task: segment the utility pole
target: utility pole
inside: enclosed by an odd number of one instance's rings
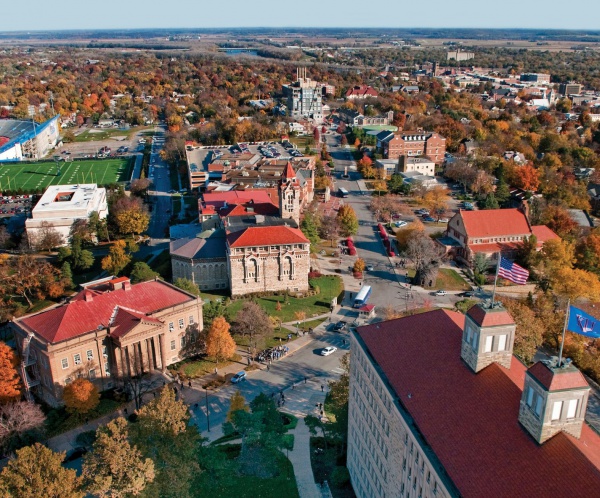
[[[206,409],[207,425],[207,429],[209,433],[210,431],[210,425],[209,408],[207,392],[207,388],[205,386],[205,399]]]

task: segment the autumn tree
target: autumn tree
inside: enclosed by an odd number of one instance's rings
[[[151,458],[143,458],[139,449],[130,443],[128,425],[126,420],[120,417],[98,428],[92,452],[88,453],[84,458],[82,476],[86,484],[86,489],[101,497],[124,497],[141,493],[155,478],[155,466]]]
[[[14,401],[6,404],[0,405],[0,450],[1,454],[9,454],[16,449],[40,440],[43,435],[44,431],[45,416],[41,409],[40,405],[26,401]]]
[[[580,298],[585,298],[594,301],[600,300],[600,281],[597,275],[585,270],[564,267],[558,269],[550,278],[550,284],[555,293],[561,296],[568,297],[572,302]]]
[[[166,387],[160,391],[158,396],[136,412],[138,416],[137,422],[132,429],[132,440],[140,450],[143,456],[151,458],[155,463],[155,480],[147,486],[146,495],[179,498],[191,497],[191,485],[194,477],[200,470],[196,460],[196,453],[199,447],[200,439],[197,430],[189,425],[190,414],[187,405],[181,400],[177,400],[173,389]]]
[[[578,227],[577,223],[571,218],[566,210],[560,206],[556,205],[548,205],[541,215],[541,223],[546,225],[562,238],[564,238],[572,235],[577,231]]]
[[[123,235],[139,235],[148,228],[150,217],[139,198],[123,196],[112,205],[110,214],[111,218],[114,222],[119,233]]]
[[[517,168],[516,169],[513,181],[513,185],[524,190],[535,191],[537,190],[540,184],[540,177],[539,172],[533,165],[529,164],[525,164]]]
[[[227,414],[226,421],[231,422],[233,414],[239,410],[243,410],[247,412],[249,411],[249,407],[246,402],[245,398],[239,390],[236,390],[232,396],[230,400],[230,406]]]
[[[341,228],[338,217],[333,215],[326,215],[321,218],[319,229],[319,233],[322,238],[330,241],[332,247],[334,247],[334,243],[338,238],[340,236]]]
[[[37,250],[42,251],[49,251],[56,247],[61,246],[64,242],[64,238],[55,228],[53,224],[47,221],[42,221],[39,229],[34,241],[34,244]]]
[[[514,343],[514,353],[522,359],[526,364],[530,364],[539,347],[543,344],[545,327],[543,322],[537,317],[533,309],[528,306],[527,303],[516,299],[502,298],[502,303],[515,322],[516,328]]]
[[[36,442],[35,444],[16,451],[16,458],[10,459],[0,475],[0,492],[1,496],[24,498],[82,498],[84,494],[81,480],[74,469],[67,469],[61,466],[66,453],[57,453]]]
[[[263,348],[266,337],[271,335],[273,331],[273,325],[263,308],[253,301],[247,301],[236,315],[233,325],[233,332],[237,335],[248,338],[250,349],[255,357],[257,350]]]
[[[362,273],[365,269],[366,266],[365,261],[361,258],[357,258],[354,263],[353,268],[353,272],[356,273]]]
[[[130,192],[135,195],[141,196],[146,194],[148,189],[152,183],[150,179],[146,178],[141,178],[132,181],[130,187]]]
[[[235,354],[236,348],[235,342],[229,333],[230,327],[229,323],[222,316],[214,319],[208,332],[206,344],[206,351],[208,355],[215,358],[217,363],[228,360]]]
[[[0,404],[3,404],[20,399],[21,393],[20,378],[16,368],[18,364],[18,359],[13,350],[5,343],[0,340]]]
[[[423,197],[423,203],[438,220],[442,217],[448,208],[448,206],[450,199],[447,188],[439,185],[428,190]]]
[[[372,197],[369,208],[374,214],[377,221],[388,222],[391,220],[394,215],[408,214],[410,211],[406,203],[397,195],[385,195],[383,196],[378,196]]]
[[[416,232],[413,233],[413,237],[408,240],[406,253],[408,257],[414,261],[415,265],[415,272],[414,282],[418,285],[430,286],[436,283],[438,269],[443,260],[443,255],[439,248],[432,239],[422,232]]]
[[[341,229],[342,235],[346,237],[353,235],[355,235],[358,231],[359,224],[358,219],[354,210],[350,205],[347,204],[340,206],[337,216]]]
[[[77,378],[77,379],[65,386],[63,392],[63,400],[67,410],[72,413],[85,414],[95,409],[99,403],[100,395],[97,387],[89,380],[82,378]]]
[[[106,257],[102,259],[101,265],[103,269],[113,275],[117,275],[128,265],[131,260],[130,256],[127,255],[126,250],[126,242],[123,240],[119,240],[114,242],[109,251],[109,253]]]

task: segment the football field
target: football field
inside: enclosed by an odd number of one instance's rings
[[[59,161],[60,175],[57,174],[57,164],[53,161],[14,164],[0,164],[0,191],[16,191],[20,189],[25,193],[31,193],[45,190],[48,185],[93,183],[104,185],[115,182],[122,182],[129,181],[134,162],[134,158],[113,158],[109,159],[93,159],[66,161]]]

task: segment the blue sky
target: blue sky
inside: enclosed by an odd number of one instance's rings
[[[557,3],[546,0],[505,0],[498,2],[484,2],[480,0],[380,0],[372,2],[358,1],[297,0],[293,1],[269,0],[175,0],[154,2],[150,0],[104,0],[92,2],[88,0],[6,0],[0,10],[0,31],[55,30],[66,29],[181,28],[240,27],[464,27],[501,28],[600,29],[600,0],[581,0],[572,4]]]

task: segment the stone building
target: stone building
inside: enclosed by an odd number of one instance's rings
[[[170,250],[173,279],[184,278],[192,281],[203,291],[225,289],[229,288],[229,277],[227,269],[225,230],[212,228],[201,233],[194,237],[188,237],[175,240],[170,242]]]
[[[580,372],[568,362],[537,363],[527,369],[512,353],[515,325],[509,314],[498,303],[494,307],[480,304],[471,308],[466,315],[442,309],[357,328],[351,335],[351,353],[347,465],[357,498],[400,497],[595,496],[600,482],[600,436],[584,422],[589,388]]]
[[[310,243],[299,229],[284,225],[278,226],[257,226],[227,234],[227,256],[231,295],[238,296],[253,293],[278,291],[305,292],[309,289],[308,274],[310,270]]]
[[[417,156],[425,156],[432,160],[435,164],[439,165],[443,163],[446,150],[446,139],[440,135],[434,132],[397,132],[381,131],[377,136],[377,147],[381,152],[385,159],[398,159],[402,156],[414,157]]]
[[[202,300],[159,279],[132,285],[127,277],[100,280],[89,283],[66,303],[40,312],[14,319],[9,326],[14,333],[21,362],[21,376],[27,392],[54,406],[62,403],[62,388],[76,378],[84,377],[95,383],[101,391],[117,386],[123,378],[156,370],[165,372],[168,365],[180,361],[185,341],[195,331],[203,329]]]

